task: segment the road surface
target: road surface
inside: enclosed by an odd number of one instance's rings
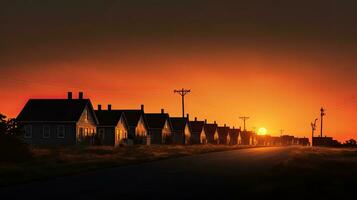
[[[259,193],[259,188],[253,187],[265,187],[258,184],[260,182],[261,174],[268,172],[275,166],[289,157],[289,152],[299,147],[268,147],[266,148],[255,148],[205,154],[191,156],[158,161],[136,165],[119,167],[101,170],[73,176],[59,178],[47,181],[37,182],[4,188],[0,188],[0,199],[7,199],[11,198],[22,199],[34,198],[47,199],[63,199],[67,198],[86,199],[101,199],[105,198],[132,199],[136,198],[157,199],[187,199],[211,197],[231,197],[236,200],[239,197],[274,195],[273,193]]]

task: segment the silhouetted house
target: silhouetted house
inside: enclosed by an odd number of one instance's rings
[[[207,123],[207,120],[205,120],[205,124],[204,126],[207,142],[209,144],[219,144],[219,137],[218,130],[218,126],[215,121],[213,124],[211,124]]]
[[[299,138],[295,137],[293,139],[293,145],[299,145]]]
[[[272,137],[269,135],[257,135],[256,137],[257,141],[257,145],[262,146],[268,146],[272,145]]]
[[[339,142],[335,140],[334,141],[332,137],[328,137],[324,136],[326,137],[314,137],[313,140],[313,146],[318,146],[327,147],[338,146],[339,144]]]
[[[119,110],[124,112],[128,125],[129,130],[128,131],[128,141],[129,143],[140,144],[149,144],[150,140],[150,138],[148,141],[149,133],[148,127],[144,112],[144,105],[141,105],[141,109],[125,110]]]
[[[276,146],[281,145],[281,138],[277,136],[272,136],[271,139],[271,144],[272,146]]]
[[[206,135],[204,127],[205,122],[203,121],[197,121],[197,119],[196,117],[194,121],[190,121],[191,131],[191,144],[206,144],[207,142]]]
[[[128,125],[125,117],[124,112],[123,112],[119,110],[113,110],[111,109],[111,105],[108,105],[108,110],[102,110],[100,104],[95,112],[96,115],[99,123],[97,127],[97,131],[100,144],[105,145],[117,146],[121,144],[127,144],[128,134]]]
[[[225,123],[223,127],[217,127],[218,134],[219,140],[218,138],[219,142],[217,143],[222,144],[230,144],[230,140],[231,140],[229,133],[230,127],[226,126],[226,125]]]
[[[232,145],[236,145],[241,144],[240,131],[240,129],[235,129],[234,127],[231,129],[229,129],[229,141],[227,141],[227,144]]]
[[[68,99],[30,99],[26,104],[18,116],[17,120],[24,130],[24,141],[30,144],[39,145],[64,145],[87,144],[93,144],[98,122],[93,109],[91,101],[83,98],[83,93],[79,92],[79,99],[72,99],[72,92],[68,92]]]
[[[282,135],[281,138],[281,145],[285,146],[290,145],[292,145],[294,142],[294,136],[286,135]]]
[[[307,138],[303,137],[305,138],[301,138],[297,139],[299,140],[299,145],[306,146],[310,146],[309,138]]]
[[[171,117],[170,119],[172,126],[172,133],[173,143],[176,144],[190,144],[191,136],[191,130],[189,121],[187,116],[186,118],[178,117]]]
[[[166,113],[164,113],[164,108],[163,110],[162,108],[161,113],[153,113],[145,114],[149,130],[151,144],[171,144],[172,142],[172,126],[171,124],[169,115]]]
[[[255,133],[251,131],[241,131],[240,135],[241,137],[241,144],[244,145],[253,145],[255,144],[254,140],[255,142]]]

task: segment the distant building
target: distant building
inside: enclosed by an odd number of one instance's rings
[[[176,144],[190,144],[191,136],[191,130],[190,123],[187,116],[186,118],[178,117],[171,117],[170,119],[172,126],[173,143]]]
[[[68,99],[30,99],[17,117],[17,120],[24,130],[24,141],[27,143],[37,145],[64,145],[87,144],[94,144],[94,138],[98,121],[94,112],[91,100],[83,98],[83,93],[80,91],[78,99],[72,99],[72,92],[68,92]]]
[[[303,137],[305,138],[301,138],[297,139],[299,140],[299,145],[306,146],[310,146],[309,138],[307,138]]]
[[[219,127],[217,128],[219,139],[219,144],[230,144],[231,140],[230,142],[231,138],[229,134],[230,128],[231,127],[226,126],[226,125],[225,123],[223,127]]]
[[[128,141],[129,143],[140,144],[149,144],[150,139],[147,139],[150,137],[149,134],[148,126],[147,121],[145,117],[144,110],[144,105],[141,105],[141,109],[137,109],[137,110],[133,109],[129,109],[119,110],[123,112],[124,112],[128,125],[129,130],[128,131]]]
[[[241,144],[244,145],[255,145],[255,133],[251,131],[241,131],[240,136],[241,134]]]
[[[281,145],[281,137],[275,136],[271,136],[270,141],[271,139],[271,144],[272,146],[276,146]]]
[[[240,129],[235,129],[234,127],[230,129],[229,130],[229,141],[227,141],[227,144],[232,145],[236,145],[241,144],[240,133]]]
[[[257,144],[257,145],[262,146],[271,146],[272,144],[272,137],[269,135],[258,135],[256,136]]]
[[[191,141],[190,139],[191,144],[206,144],[207,142],[206,135],[204,127],[205,122],[203,121],[198,121],[196,117],[194,121],[190,121],[191,131]]]
[[[145,114],[146,119],[148,124],[149,131],[151,144],[171,144],[172,142],[172,126],[170,120],[169,114],[165,113],[163,108],[160,113],[151,113]]]
[[[285,146],[292,145],[294,142],[294,136],[286,135],[282,135],[281,138],[281,145]]]
[[[121,144],[127,144],[128,134],[128,125],[123,111],[117,110],[113,110],[111,109],[111,105],[108,105],[108,109],[106,110],[102,110],[100,105],[99,107],[98,105],[98,110],[95,111],[95,113],[99,122],[97,129],[98,137],[101,144],[104,145],[118,146]]]
[[[313,140],[313,146],[329,147],[338,146],[341,144],[336,140],[332,140],[334,139],[332,137],[328,137],[324,136],[326,137],[314,137]]]
[[[208,124],[206,119],[205,122],[204,126],[207,142],[207,143],[212,144],[219,144],[219,137],[218,130],[218,126],[215,121],[213,124]]]

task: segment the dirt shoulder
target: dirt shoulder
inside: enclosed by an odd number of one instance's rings
[[[149,146],[136,146],[113,148],[114,147],[84,146],[47,148],[32,148],[33,159],[29,161],[20,163],[0,163],[0,186],[4,186],[29,182],[37,180],[43,180],[51,178],[87,172],[93,170],[140,163],[164,159],[214,152],[251,148],[254,147],[243,146],[208,145],[178,146],[164,145],[153,145]]]

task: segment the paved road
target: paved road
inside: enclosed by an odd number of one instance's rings
[[[9,197],[21,199],[37,197],[42,199],[47,198],[55,199],[72,198],[88,199],[111,198],[131,199],[135,198],[158,199],[190,199],[198,197],[243,197],[261,195],[265,194],[260,194],[252,193],[252,189],[259,180],[259,174],[263,174],[271,169],[280,162],[288,158],[289,152],[298,147],[272,147],[268,148],[257,148],[205,154],[159,161],[137,165],[120,167],[92,172],[75,176],[65,177],[43,182],[37,182],[29,184],[0,189],[0,199],[6,199],[2,197]]]

